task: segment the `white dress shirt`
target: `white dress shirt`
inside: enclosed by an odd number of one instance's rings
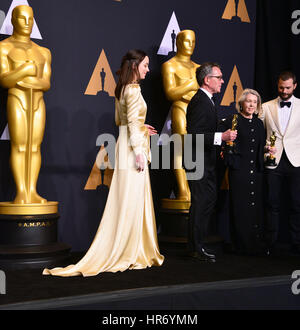
[[[293,105],[294,96],[287,100],[284,100],[284,102],[291,102],[291,106],[289,107],[285,106],[281,108],[280,106],[280,102],[283,101],[279,96],[278,99],[278,116],[280,127],[282,134],[285,134],[286,129],[289,121]]]

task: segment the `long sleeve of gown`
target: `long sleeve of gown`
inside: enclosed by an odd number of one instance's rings
[[[147,137],[147,129],[144,124],[144,117],[140,115],[140,111],[143,106],[144,101],[142,99],[139,85],[131,85],[126,88],[124,95],[125,102],[127,110],[127,117],[130,143],[134,151],[135,155],[146,153],[148,152],[145,149],[145,144]]]
[[[117,105],[117,99],[115,102],[115,122],[116,126],[120,126],[121,125],[121,121],[119,111],[119,107]]]

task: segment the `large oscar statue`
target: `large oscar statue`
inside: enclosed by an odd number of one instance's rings
[[[183,30],[177,34],[176,40],[177,52],[175,56],[163,64],[162,69],[163,83],[166,96],[172,103],[171,108],[171,116],[172,134],[179,134],[181,137],[183,151],[184,142],[183,138],[186,133],[186,112],[188,104],[199,88],[196,78],[196,69],[200,66],[191,60],[192,55],[195,47],[195,33],[191,30]],[[169,210],[169,213],[173,213],[173,219],[176,214],[187,214],[189,210],[191,197],[185,170],[182,166],[182,154],[174,154],[174,171],[177,187],[176,199],[162,199],[162,210]]]
[[[177,52],[175,56],[163,64],[162,69],[163,82],[166,95],[169,100],[172,101],[171,114],[172,130],[172,134],[179,134],[182,138],[182,147],[183,145],[183,138],[186,133],[186,112],[188,104],[199,88],[196,78],[195,72],[199,65],[193,62],[191,59],[195,46],[195,33],[190,30],[184,30],[178,33],[176,40]],[[190,205],[190,192],[185,171],[182,167],[182,155],[175,155],[174,164],[174,172],[178,190],[177,189],[176,199],[163,202],[165,206],[176,209],[188,209]]]
[[[61,255],[66,250],[66,246],[56,243],[58,212],[58,202],[50,202],[36,192],[36,187],[41,165],[41,154],[40,150],[45,128],[45,118],[46,112],[43,94],[50,88],[51,66],[51,53],[47,48],[41,47],[30,40],[31,33],[34,21],[32,8],[26,5],[22,5],[14,8],[12,15],[13,32],[12,36],[0,42],[0,85],[8,90],[7,107],[7,115],[11,144],[10,165],[16,188],[16,198],[11,202],[0,202],[0,268],[8,265],[10,260],[15,256],[20,265],[26,260],[26,265],[33,263],[43,265],[53,257],[53,253]],[[22,250],[21,246],[30,247]],[[49,255],[49,248],[52,252]]]

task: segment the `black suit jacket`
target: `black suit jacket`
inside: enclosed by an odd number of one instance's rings
[[[208,170],[214,170],[216,165],[216,155],[217,149],[214,143],[214,136],[217,129],[217,122],[218,122],[216,110],[214,105],[211,100],[206,93],[199,89],[193,97],[190,102],[187,108],[186,118],[187,120],[187,133],[192,134],[193,138],[193,157],[195,161],[195,148],[196,134],[204,134],[204,173]]]

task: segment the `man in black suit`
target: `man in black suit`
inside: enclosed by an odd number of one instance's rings
[[[217,199],[216,168],[216,162],[217,146],[221,145],[222,141],[233,141],[236,137],[237,132],[229,129],[223,133],[216,132],[217,126],[217,115],[215,105],[212,98],[214,93],[219,93],[224,82],[220,66],[216,63],[207,62],[201,65],[196,71],[196,77],[200,88],[191,100],[188,106],[186,115],[187,123],[187,133],[192,134],[193,142],[193,152],[195,147],[196,134],[204,134],[204,172],[203,177],[199,180],[190,180],[191,198],[188,244],[191,256],[201,261],[215,261],[215,255],[208,253],[205,249],[203,242],[208,233],[209,223],[215,208]]]

